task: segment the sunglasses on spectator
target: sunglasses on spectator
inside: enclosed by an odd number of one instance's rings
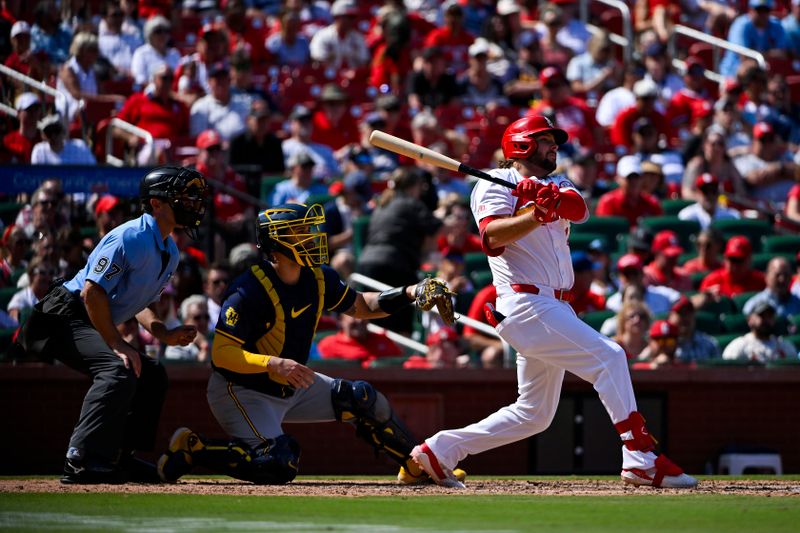
[[[169,29],[164,27],[160,27],[153,30],[153,33],[156,34],[163,34],[168,33],[171,31]]]
[[[734,264],[741,264],[745,262],[745,258],[727,256],[726,259],[730,262]]]
[[[226,278],[218,278],[220,279],[209,280],[211,284],[216,285],[221,285],[226,284],[230,281]]]
[[[643,320],[647,319],[648,317],[647,313],[641,312],[635,312],[627,315],[625,316],[626,320],[631,320],[637,318],[639,318]]]
[[[711,246],[711,243],[709,242],[697,242],[697,247],[699,248],[703,248],[703,249],[707,248]]]
[[[53,207],[57,205],[57,201],[55,200],[40,200],[35,203],[35,205],[40,205]]]
[[[157,76],[159,79],[166,80],[170,80],[174,79],[174,75],[170,73],[165,73]]]
[[[620,271],[621,274],[627,277],[633,277],[642,274],[642,271],[638,269],[634,268],[627,268],[629,269],[624,269]]]
[[[209,314],[205,312],[205,314],[192,315],[190,318],[195,321],[202,320],[209,320],[210,318]]]
[[[715,186],[708,186],[704,187],[701,187],[700,190],[704,195],[717,194],[719,193],[719,188]]]

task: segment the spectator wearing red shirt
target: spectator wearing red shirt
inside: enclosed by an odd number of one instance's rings
[[[315,112],[312,118],[313,126],[312,141],[326,145],[335,151],[351,143],[358,143],[360,139],[358,127],[349,111],[348,102],[348,95],[338,86],[334,84],[326,84],[320,93],[321,109]]]
[[[222,4],[224,11],[224,24],[229,40],[229,50],[232,54],[236,50],[243,49],[247,51],[251,62],[258,67],[269,59],[269,54],[265,46],[265,41],[268,35],[265,23],[261,16],[248,17],[246,13],[246,6],[244,0],[228,0]]]
[[[33,146],[42,140],[37,124],[41,116],[41,102],[35,93],[27,92],[18,96],[14,107],[18,113],[19,128],[3,136],[3,159],[11,163],[24,164],[30,164]]]
[[[659,202],[655,197],[642,191],[643,184],[641,166],[639,159],[633,156],[623,156],[617,164],[617,176],[618,188],[602,195],[599,200],[596,210],[596,216],[622,216],[627,218],[632,228],[636,226],[640,217],[661,215],[663,211]]]
[[[26,22],[21,20],[14,23],[10,32],[10,38],[12,47],[12,51],[5,61],[5,66],[23,74],[38,79],[43,79],[48,71],[48,67],[49,63],[47,54],[43,52],[34,53],[31,49],[31,26]]]
[[[370,79],[369,84],[376,88],[388,88],[391,93],[402,94],[405,87],[406,74],[412,71],[412,65],[409,47],[411,32],[410,24],[407,18],[399,13],[392,12],[381,20],[383,40],[375,49],[372,56]]]
[[[196,99],[211,92],[209,81],[211,67],[216,63],[226,60],[228,56],[228,38],[224,25],[217,23],[206,23],[199,32],[196,47],[196,52],[182,57],[175,73],[176,80],[173,84],[173,89],[177,90],[181,98],[187,105],[191,105]]]
[[[589,257],[587,253],[582,251],[576,251],[571,254],[572,263],[574,274],[574,282],[570,292],[571,298],[569,302],[576,314],[597,311],[605,309],[605,296],[591,291],[591,287],[594,276],[594,270],[601,266],[595,264]]]
[[[374,333],[367,330],[367,321],[344,314],[339,317],[341,326],[339,331],[320,340],[318,344],[318,349],[323,359],[333,359],[359,361],[365,369],[372,361],[381,357],[395,357],[403,355],[401,349],[391,340],[383,334]]]
[[[542,99],[535,104],[528,113],[529,116],[554,116],[554,121],[559,127],[567,132],[572,142],[577,142],[583,147],[592,147],[606,143],[603,138],[602,130],[597,123],[593,112],[583,100],[572,96],[569,83],[562,71],[555,67],[547,67],[541,71],[540,76]]]
[[[652,245],[653,261],[644,267],[645,281],[646,285],[657,285],[670,287],[680,292],[692,291],[692,281],[677,265],[679,256],[684,253],[684,249],[680,246],[677,234],[671,230],[663,230],[655,234]]]
[[[684,272],[688,274],[703,272],[710,272],[718,269],[723,266],[720,256],[724,243],[724,238],[720,232],[713,228],[708,228],[701,231],[698,235],[696,243],[698,251],[698,256],[691,259],[684,263],[683,268]]]
[[[467,204],[463,201],[456,201],[447,205],[444,210],[444,223],[442,232],[437,239],[437,247],[444,257],[449,254],[454,254],[463,255],[467,253],[482,251],[481,240],[479,236],[470,232],[469,224],[470,212]]]
[[[679,90],[671,99],[665,113],[671,130],[681,139],[688,138],[690,130],[695,124],[699,117],[707,115],[712,108],[713,104],[705,87],[705,68],[702,61],[694,55],[686,59],[686,69],[683,79],[686,86]]]
[[[474,39],[463,27],[463,8],[456,2],[451,2],[444,12],[444,26],[434,29],[429,33],[424,42],[424,48],[436,47],[443,50],[453,71],[460,72],[466,68],[468,56],[467,52]]]
[[[216,189],[213,194],[214,214],[217,230],[215,234],[215,257],[222,259],[232,247],[249,239],[250,222],[254,219],[253,209],[237,197],[223,190]],[[222,182],[230,188],[243,193],[247,192],[246,180],[225,163],[226,157],[222,138],[216,130],[205,130],[198,136],[196,145],[199,150],[197,160],[196,169],[206,177]]]
[[[726,246],[724,256],[724,266],[710,273],[702,282],[700,286],[700,291],[731,297],[746,292],[762,291],[766,286],[764,274],[752,268],[752,248],[746,236],[734,236],[729,239]]]
[[[655,107],[659,87],[651,80],[643,78],[634,84],[633,91],[636,101],[634,105],[624,110],[618,115],[611,128],[611,140],[614,145],[630,151],[634,145],[632,136],[634,123],[641,118],[646,118],[650,120],[660,134],[670,139],[670,132],[666,119]]]
[[[132,94],[126,101],[118,115],[119,118],[149,132],[154,138],[155,161],[162,161],[165,157],[165,151],[172,145],[189,135],[189,110],[184,103],[172,97],[171,85],[174,78],[173,70],[165,63],[154,71],[151,84],[145,92]],[[127,139],[129,143],[135,146],[139,144],[139,138],[127,134],[121,130],[115,129],[114,134]],[[143,164],[150,159],[151,154],[146,152],[148,147],[143,147],[139,154],[139,161]]]
[[[477,351],[480,355],[482,368],[492,368],[504,366],[504,347],[500,338],[496,336],[490,336],[470,326],[465,326],[463,332],[463,338],[469,345],[471,350]],[[491,283],[478,291],[474,297],[466,315],[470,318],[488,325],[485,312],[486,303],[494,305],[497,299],[496,287]]]
[[[800,223],[800,183],[794,185],[789,192],[785,209],[785,213],[787,217],[796,222]]]

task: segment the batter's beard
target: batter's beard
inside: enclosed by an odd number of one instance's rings
[[[530,164],[534,165],[546,171],[547,174],[551,173],[557,168],[557,164],[555,160],[551,161],[545,156],[545,157],[540,156],[537,154],[529,159]]]

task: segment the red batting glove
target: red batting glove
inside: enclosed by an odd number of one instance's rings
[[[512,195],[517,197],[526,202],[535,202],[539,191],[544,187],[544,184],[534,179],[525,179],[517,184],[517,188],[511,192]]]
[[[560,203],[560,192],[558,188],[555,184],[552,183],[539,189],[535,202],[536,208],[534,212],[534,219],[543,224],[553,222],[559,218],[557,211]]]

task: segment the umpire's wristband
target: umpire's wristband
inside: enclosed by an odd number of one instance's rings
[[[380,293],[378,297],[378,304],[381,310],[388,314],[392,314],[410,304],[415,300],[409,298],[406,292],[406,287],[402,286],[386,290]]]

